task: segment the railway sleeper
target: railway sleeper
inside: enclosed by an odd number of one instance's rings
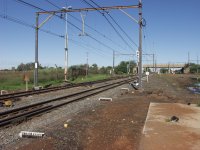
[[[22,122],[27,120],[27,117],[25,116],[21,116],[23,117],[19,117],[17,118],[12,120],[11,123],[12,124],[18,124],[22,123]]]
[[[0,119],[8,117],[10,115],[2,115],[1,117],[0,115]]]
[[[1,120],[0,121],[0,126],[5,126],[10,124],[19,123],[25,121],[29,118],[33,118],[32,117],[37,115],[43,112],[53,106],[51,105],[47,106],[43,108],[41,108],[37,110],[36,110],[33,112],[29,112],[24,114],[20,114],[17,116],[13,116],[13,117]]]
[[[114,83],[117,85],[110,87],[109,87],[105,89],[98,91],[94,93],[89,94],[79,98],[79,97],[74,100],[70,102],[66,102],[61,104],[59,104],[55,106],[51,105],[43,107],[44,108],[38,108],[40,109],[36,110],[22,114],[19,114],[10,118],[1,120],[0,122],[0,126],[6,126],[10,124],[19,123],[20,123],[27,120],[32,118],[34,116],[40,116],[45,113],[49,112],[53,109],[60,107],[69,103],[74,102],[87,97],[90,96],[95,95],[99,93],[114,87],[116,87],[126,82],[118,82],[120,83]],[[27,111],[31,109],[25,109]],[[13,117],[18,117],[16,118]],[[127,82],[129,81],[125,81]]]

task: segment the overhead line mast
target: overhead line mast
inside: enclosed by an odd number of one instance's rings
[[[38,20],[39,15],[44,14],[53,14],[62,13],[73,12],[90,11],[104,10],[119,9],[137,8],[139,9],[139,22],[138,20],[139,28],[139,45],[138,49],[139,53],[138,65],[139,69],[138,75],[139,79],[139,88],[142,88],[142,54],[142,25],[143,27],[142,18],[142,0],[139,0],[139,4],[138,5],[120,6],[114,6],[95,8],[89,8],[71,9],[63,9],[55,11],[44,11],[36,12],[36,28],[35,51],[35,69],[34,82],[34,86],[37,86],[38,80],[38,31],[39,27]]]
[[[115,42],[111,39],[107,37],[107,36],[103,34],[99,31],[98,31],[92,27],[85,23],[84,24],[85,26],[94,31],[100,35],[104,38],[105,38],[110,41],[114,44],[117,45],[117,46],[122,48],[123,49],[125,48],[123,47],[119,44],[120,43]],[[79,22],[83,23],[83,21],[70,14],[67,14],[75,20]],[[48,0],[46,0],[47,2],[53,6],[58,9],[60,9],[60,7],[53,3]]]
[[[118,27],[126,36],[129,40],[129,41],[135,45],[137,48],[138,46],[128,35],[123,29],[111,15],[109,12],[102,9],[112,20]],[[97,3],[92,0],[90,0],[92,3],[101,8],[101,6],[97,4]],[[85,1],[86,0],[84,0],[84,1]]]
[[[128,6],[116,6],[102,7],[98,8],[100,7],[94,8],[85,8],[75,9],[71,9],[65,10],[65,9],[54,11],[42,11],[36,13],[42,14],[46,14],[59,13],[70,12],[74,12],[89,11],[104,10],[118,9],[122,9],[135,8],[139,8],[139,5],[130,5]]]
[[[103,12],[101,12],[101,11],[96,9],[101,15],[102,13],[102,15],[113,29],[116,33],[127,46],[131,49],[133,48],[129,45],[129,44],[123,37],[119,31],[118,33],[118,31],[112,23],[105,14],[106,13],[112,20],[112,22],[113,20],[115,24],[123,31],[124,31],[119,25],[118,23],[117,25],[117,23],[111,15],[109,15],[108,11],[106,11],[100,6],[94,2],[92,0],[93,4],[95,4],[99,9],[100,7]],[[84,2],[88,5],[95,9],[95,6],[94,6],[85,0],[81,0]]]
[[[142,25],[143,27],[142,20],[142,0],[139,0],[139,6],[138,4],[139,8],[139,47],[138,49],[139,53],[138,68],[139,83],[139,88],[142,89]]]

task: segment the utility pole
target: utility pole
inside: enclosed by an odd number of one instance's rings
[[[153,52],[153,69],[155,73],[155,56]]]
[[[199,73],[199,59],[197,54],[197,73]]]
[[[130,58],[129,61],[127,65],[127,75],[131,74],[130,73]]]
[[[138,65],[139,69],[138,67],[139,71],[138,69],[139,81],[139,88],[142,89],[142,0],[139,0],[139,50],[138,48],[139,54],[139,58]]]
[[[120,6],[116,6],[100,7],[86,8],[72,9],[70,5],[69,7],[63,9],[52,11],[44,11],[36,12],[36,25],[35,32],[36,30],[35,37],[36,37],[35,42],[35,64],[34,81],[34,85],[37,86],[38,82],[38,32],[39,28],[51,18],[55,15],[57,16],[58,13],[62,14],[65,13],[66,15],[65,14],[66,20],[65,18],[66,23],[66,27],[65,44],[65,70],[64,72],[65,76],[65,80],[67,80],[68,66],[68,42],[67,23],[67,13],[70,12],[78,12],[87,11],[85,12],[92,11],[110,10],[119,9],[117,10],[123,9],[134,8],[139,9],[139,22],[138,20],[139,28],[139,41],[140,45],[138,49],[140,52],[140,60],[139,58],[140,63],[139,67],[140,69],[139,82],[141,83],[142,74],[142,35],[142,4],[141,0],[139,0],[139,5]],[[39,15],[43,15],[46,14],[50,14],[44,22],[39,25],[38,26]],[[82,33],[84,33],[84,19],[83,21],[83,29]],[[83,19],[85,18],[81,18]],[[141,85],[140,83],[140,87]]]
[[[65,52],[64,50],[65,54],[65,62],[64,65],[65,63],[64,76],[64,81],[67,81],[68,71],[68,23],[67,25],[68,19],[68,15],[66,11],[65,16],[65,33],[66,31],[65,36],[65,50],[64,48]],[[65,8],[66,10],[69,8]]]
[[[170,62],[168,62],[168,73],[170,73]]]
[[[113,49],[113,75],[114,73],[115,61],[115,51]]]
[[[34,86],[35,88],[38,84],[38,37],[39,23],[39,13],[36,13],[36,20],[35,35],[35,64],[34,79]]]
[[[86,52],[86,79],[88,75],[88,52]]]
[[[43,22],[39,24],[39,17],[40,13],[38,12],[36,12],[36,23],[35,27],[36,25],[35,30],[35,64],[34,79],[34,87],[38,86],[38,69],[39,65],[38,58],[38,37],[39,29],[49,20],[53,17],[54,13],[50,13],[50,14]]]

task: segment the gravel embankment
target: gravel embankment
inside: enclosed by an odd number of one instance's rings
[[[26,122],[24,122],[16,126],[5,128],[0,129],[0,137],[1,139],[0,144],[3,148],[6,144],[12,144],[18,141],[19,140],[21,140],[18,135],[21,131],[30,131],[45,132],[45,127],[49,126],[48,125],[58,121],[62,118],[66,118],[66,120],[71,119],[70,116],[74,115],[80,112],[85,109],[89,109],[93,110],[97,105],[101,105],[101,102],[97,100],[100,97],[110,97],[115,98],[120,95],[120,88],[129,86],[130,85],[126,84],[119,87],[107,91],[91,97],[62,107],[57,109],[38,117],[34,117],[34,118]],[[58,96],[66,95],[73,92],[77,92],[78,90],[82,90],[87,88],[85,87],[77,87],[79,88],[68,89],[60,91],[58,91],[48,94],[36,95],[32,97],[27,97],[23,98],[22,102],[18,102],[18,105],[21,106],[26,104],[35,103],[39,101],[46,100],[46,99]]]
[[[105,85],[105,84],[114,82],[113,80],[111,81],[104,82],[102,83],[98,83],[91,86],[93,87],[87,86],[83,86],[77,87],[66,89],[56,91],[48,92],[50,93],[45,93],[37,95],[34,95],[26,97],[22,97],[20,98],[21,100],[14,102],[14,107],[1,107],[0,112],[1,112],[5,111],[10,110],[21,107],[28,105],[33,104],[44,101],[54,98],[56,98],[71,94],[76,93],[81,91],[86,90],[91,88],[100,86]],[[122,80],[124,79],[120,79],[118,81]]]

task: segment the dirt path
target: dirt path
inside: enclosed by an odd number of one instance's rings
[[[139,150],[194,150],[199,150],[200,142],[200,130],[199,126],[200,122],[200,108],[195,106],[196,105],[189,105],[177,103],[151,103],[149,109],[147,119],[145,123],[145,125],[142,132],[142,137],[140,141],[140,146]],[[178,121],[170,121],[171,116],[176,116],[178,117]]]

